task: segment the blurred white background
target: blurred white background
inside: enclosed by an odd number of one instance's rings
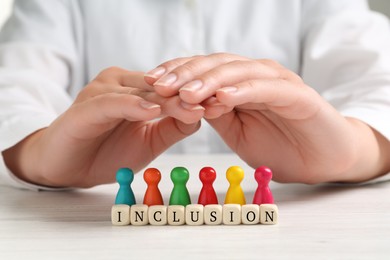
[[[390,17],[390,1],[388,0],[369,0],[369,1],[371,8],[375,10],[383,13]],[[8,17],[11,11],[11,8],[13,0],[0,0],[0,28],[1,28],[3,24]],[[338,0],[333,0],[336,1]]]

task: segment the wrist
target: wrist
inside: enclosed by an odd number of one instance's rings
[[[382,176],[390,171],[390,141],[385,138],[385,137],[365,123],[355,118],[346,118],[353,128],[353,132],[356,133],[354,138],[356,143],[355,147],[356,151],[351,167],[344,173],[347,182],[363,182]]]
[[[3,150],[3,155],[4,161],[8,169],[18,178],[26,182],[34,184],[43,185],[47,185],[44,181],[42,177],[40,168],[42,164],[41,163],[39,158],[41,154],[39,146],[39,141],[44,131],[44,128],[33,133],[22,140],[18,143],[4,151]]]

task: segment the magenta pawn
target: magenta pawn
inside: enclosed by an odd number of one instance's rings
[[[253,202],[253,204],[261,205],[262,204],[274,204],[274,201],[272,193],[269,187],[269,182],[271,181],[272,177],[272,172],[268,167],[262,166],[258,168],[257,168],[255,172],[254,176],[258,184],[258,187],[254,195]]]

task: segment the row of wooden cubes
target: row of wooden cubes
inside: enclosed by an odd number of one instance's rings
[[[183,224],[192,225],[221,225],[219,224],[232,225],[245,224],[249,225],[258,224],[268,224],[273,225],[278,223],[278,207],[274,204],[264,204],[260,205],[252,204],[241,205],[237,204],[213,205],[208,205],[204,206],[199,204],[191,204],[186,206],[176,205],[165,206],[163,205],[150,206],[139,204],[130,206],[122,204],[112,206],[111,216],[112,224],[120,226],[127,225],[133,225],[137,226],[148,225],[185,225]]]

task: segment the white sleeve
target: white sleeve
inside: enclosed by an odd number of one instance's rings
[[[83,79],[81,66],[82,50],[80,42],[81,34],[78,28],[83,28],[77,23],[81,20],[77,10],[77,1],[15,0],[11,17],[4,26],[0,36],[0,152],[14,145],[30,134],[42,128],[46,127],[72,103],[67,91],[72,85],[80,85]],[[35,189],[46,188],[29,184],[17,179],[7,168],[0,154],[0,184],[16,186],[22,188]]]
[[[334,3],[320,10],[315,10],[318,6],[307,6],[305,12],[307,24],[304,30],[303,44],[304,48],[303,56],[302,77],[306,83],[319,91],[321,95],[345,116],[356,118],[366,123],[390,140],[390,31],[388,19],[380,14],[370,11],[364,1],[342,0],[338,1],[323,1]],[[390,179],[390,173],[376,180]],[[326,11],[330,12],[325,15],[312,15]],[[337,6],[337,11],[333,10]]]

